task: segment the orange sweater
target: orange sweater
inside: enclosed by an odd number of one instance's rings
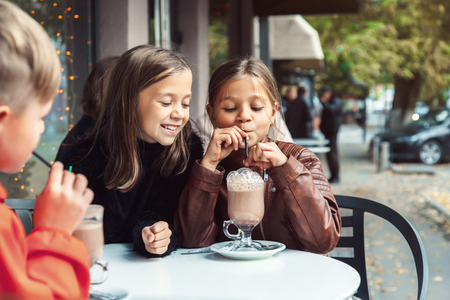
[[[88,253],[83,243],[66,232],[57,228],[43,227],[33,230],[30,235],[26,236],[22,223],[11,209],[3,203],[7,193],[0,183],[0,299],[87,299],[89,295],[89,285],[90,281]]]

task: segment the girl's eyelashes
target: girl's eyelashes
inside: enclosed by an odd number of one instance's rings
[[[250,108],[254,111],[260,111],[264,109],[264,107],[252,107]],[[237,108],[225,108],[223,109],[227,112],[232,112],[236,111]]]
[[[190,104],[183,104],[181,105],[185,108],[189,108],[190,106]]]

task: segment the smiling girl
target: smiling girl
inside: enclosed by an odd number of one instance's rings
[[[133,242],[135,251],[149,257],[170,254],[178,245],[177,237],[173,232],[173,215],[177,207],[180,195],[189,178],[189,174],[195,160],[202,157],[203,151],[202,145],[198,137],[191,133],[191,126],[189,120],[189,105],[191,98],[192,72],[187,62],[179,55],[169,50],[143,45],[129,50],[119,57],[115,65],[111,70],[99,118],[90,138],[70,149],[69,154],[62,160],[66,168],[72,166],[74,172],[85,174],[89,181],[89,187],[95,192],[94,203],[105,206],[104,225],[105,243],[120,243]]]
[[[220,66],[213,74],[209,83],[207,111],[210,119],[215,129],[210,143],[203,157],[194,164],[189,182],[183,192],[175,218],[175,226],[183,247],[204,247],[214,243],[228,240],[221,229],[224,220],[228,220],[226,176],[229,172],[246,166],[257,172],[266,180],[264,193],[265,213],[263,220],[252,232],[253,239],[283,242],[289,248],[324,254],[334,249],[339,239],[341,226],[340,213],[328,182],[323,173],[321,163],[312,151],[292,143],[272,141],[267,135],[270,126],[275,126],[275,118],[280,102],[277,86],[272,74],[262,61],[250,58],[232,60]],[[248,141],[249,155],[245,160],[244,138]]]

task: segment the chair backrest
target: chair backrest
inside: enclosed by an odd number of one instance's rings
[[[361,277],[361,283],[356,296],[364,300],[370,300],[367,279],[364,240],[364,213],[367,212],[380,217],[388,221],[397,228],[406,240],[412,252],[416,268],[418,281],[418,300],[426,299],[428,284],[428,264],[425,249],[422,241],[419,235],[412,225],[401,215],[394,210],[380,203],[371,200],[355,197],[339,195],[335,195],[337,203],[340,208],[344,208],[351,209],[353,214],[350,216],[342,216],[342,228],[353,228],[353,236],[342,236],[338,243],[337,248],[353,248],[354,253],[353,257],[336,257],[331,254],[332,257],[350,265],[358,271]]]
[[[15,212],[24,225],[25,231],[27,235],[32,231],[33,227],[32,216],[32,212],[34,209],[35,203],[35,199],[6,199],[5,204],[15,211]]]

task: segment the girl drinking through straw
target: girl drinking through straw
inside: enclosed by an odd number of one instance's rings
[[[339,209],[322,169],[321,163],[312,151],[292,143],[277,142],[267,136],[270,126],[275,126],[274,121],[280,103],[280,99],[275,81],[269,69],[259,60],[251,58],[244,58],[229,61],[220,66],[213,74],[209,83],[207,111],[210,119],[215,129],[208,147],[203,157],[194,164],[189,182],[183,191],[175,218],[175,227],[183,247],[204,247],[214,243],[228,240],[223,233],[222,226],[224,220],[229,220],[227,209],[227,188],[225,178],[229,172],[245,166],[257,172],[266,180],[264,194],[265,214],[259,226],[254,229],[252,235],[253,239],[275,241],[283,243],[289,248],[324,254],[332,250],[337,244],[340,234],[341,225]],[[244,138],[248,143],[248,156],[245,160]]]
[[[169,50],[143,45],[129,50],[119,57],[111,71],[99,118],[91,136],[85,141],[71,148],[68,154],[63,160],[66,168],[73,166],[73,172],[85,174],[89,180],[89,187],[95,192],[94,203],[104,205],[104,227],[105,243],[115,243],[132,242],[136,251],[148,257],[166,255],[178,247],[178,240],[173,231],[173,214],[177,208],[179,196],[187,182],[194,161],[202,157],[203,151],[202,145],[198,137],[191,133],[191,126],[189,120],[189,105],[191,98],[192,72],[187,62],[179,55]]]

